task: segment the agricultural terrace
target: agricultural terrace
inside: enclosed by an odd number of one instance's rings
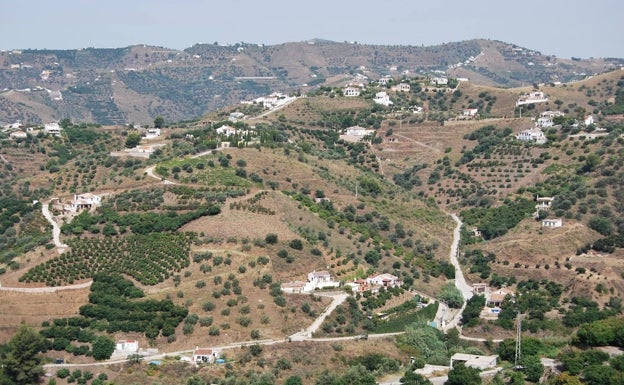
[[[20,282],[39,282],[52,286],[71,284],[75,281],[88,279],[101,272],[123,274],[130,276],[145,285],[154,285],[163,281],[190,264],[189,251],[194,235],[190,233],[178,233],[164,234],[152,233],[147,235],[135,235],[123,237],[73,239],[68,241],[71,250],[53,259],[32,268],[20,278]]]
[[[175,180],[185,183],[208,185],[250,187],[253,183],[253,179],[248,180],[244,166],[233,167],[231,164],[231,155],[220,153],[218,154],[210,154],[200,158],[173,159],[162,163],[155,168],[155,172],[159,175],[165,178],[171,177]]]

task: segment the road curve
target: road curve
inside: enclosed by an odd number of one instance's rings
[[[52,228],[53,241],[60,255],[62,253],[68,248],[68,245],[61,243],[60,239],[60,235],[61,231],[59,225],[54,219],[50,212],[48,207],[50,202],[46,200],[45,202],[41,202],[42,214],[51,225],[52,225],[53,229]]]

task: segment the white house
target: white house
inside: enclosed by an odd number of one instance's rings
[[[9,134],[10,138],[15,139],[23,139],[27,138],[27,133],[23,131],[14,131]]]
[[[229,119],[235,122],[235,121],[246,118],[245,117],[245,114],[241,112],[233,112],[229,114]]]
[[[348,128],[347,128],[345,132],[345,135],[349,136],[353,136],[364,137],[368,135],[371,135],[376,131],[371,129],[366,129],[362,127],[358,126],[353,126]]]
[[[145,136],[146,139],[150,139],[155,138],[161,135],[161,132],[159,128],[147,128],[145,132],[146,135]]]
[[[430,79],[430,83],[434,85],[448,85],[448,78],[442,77],[434,77]]]
[[[387,75],[378,80],[379,85],[383,85],[384,86],[388,84],[388,83],[393,81],[393,79],[391,76]]]
[[[554,202],[554,197],[543,197],[537,196],[536,199],[537,204],[535,205],[536,210],[541,210],[546,211],[550,210],[553,200]]]
[[[409,83],[401,83],[397,85],[391,87],[392,90],[398,92],[409,92],[411,89],[411,87]]]
[[[594,119],[592,115],[589,115],[584,118],[584,125],[586,126],[590,126],[588,125],[594,124]]]
[[[516,103],[516,106],[527,105],[525,104],[543,103],[548,101],[548,99],[543,92],[539,91],[535,91],[528,94],[522,94],[518,99]]]
[[[545,219],[541,221],[541,225],[542,227],[551,228],[557,228],[562,227],[563,223],[561,218],[558,218],[554,219]]]
[[[46,123],[44,126],[44,132],[48,134],[53,135],[60,136],[62,129],[59,125],[58,123],[54,122],[50,123]]]
[[[346,97],[355,97],[359,96],[361,92],[360,88],[351,86],[350,86],[343,88],[343,95]]]
[[[461,353],[456,353],[451,357],[450,366],[452,370],[454,364],[458,362],[463,362],[466,367],[477,368],[475,369],[483,370],[496,367],[497,363],[498,356],[496,355],[489,356],[485,355],[477,355]]]
[[[331,276],[329,272],[327,271],[315,271],[308,273],[308,282],[310,282],[318,284],[329,282],[331,282]]]
[[[84,209],[90,209],[95,206],[99,205],[101,202],[101,197],[97,195],[90,193],[86,193],[84,194],[74,195],[74,199],[70,203],[70,210],[74,212],[80,211]]]
[[[224,125],[217,128],[216,131],[219,134],[226,135],[224,136],[229,137],[236,134],[237,130],[233,127],[228,125]]]
[[[377,285],[385,287],[393,287],[400,286],[401,282],[399,278],[391,274],[384,273],[382,274],[378,274],[370,276],[365,280],[371,285]]]
[[[120,354],[129,354],[138,352],[139,348],[139,342],[136,340],[120,340],[116,342],[115,353]]]
[[[475,117],[478,112],[478,108],[473,108],[469,109],[465,109],[463,112],[463,116],[466,117]]]
[[[554,123],[551,117],[542,117],[538,118],[535,124],[536,127],[539,128],[546,128],[554,126]]]
[[[552,119],[552,118],[560,116],[564,116],[566,115],[562,112],[557,110],[558,111],[545,111],[540,115],[543,117],[547,117]]]
[[[193,353],[192,362],[197,363],[214,363],[220,356],[220,350],[207,348],[200,348],[196,347]]]
[[[306,286],[306,282],[300,281],[293,281],[291,282],[282,283],[281,286],[281,290],[286,293],[290,293],[293,294],[305,292]]]
[[[382,91],[377,93],[376,94],[373,100],[376,103],[381,105],[388,106],[392,105],[393,103],[390,99],[389,95],[386,92]]]
[[[524,142],[534,142],[538,144],[543,144],[547,142],[547,138],[541,129],[537,128],[533,128],[531,129],[525,130],[516,135],[517,139]]]

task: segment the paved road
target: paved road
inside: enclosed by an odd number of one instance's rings
[[[48,207],[49,201],[41,202],[42,214],[46,219],[52,226],[53,228],[52,232],[53,236],[53,241],[56,247],[59,254],[65,252],[68,246],[60,241],[60,235],[61,231],[59,226],[52,216],[50,212]]]
[[[72,285],[65,286],[45,287],[32,287],[28,288],[24,287],[0,287],[0,291],[7,291],[27,293],[53,293],[58,291],[83,289],[91,286],[94,281],[89,281],[84,283]]]

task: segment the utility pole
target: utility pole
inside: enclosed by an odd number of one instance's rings
[[[521,364],[521,335],[522,331],[521,324],[523,316],[520,312],[521,311],[518,311],[517,316],[517,333],[516,337],[515,358],[515,366],[514,366],[516,370],[520,370],[524,369]]]
[[[358,198],[358,181],[356,180],[355,193],[355,197],[357,201]]]

